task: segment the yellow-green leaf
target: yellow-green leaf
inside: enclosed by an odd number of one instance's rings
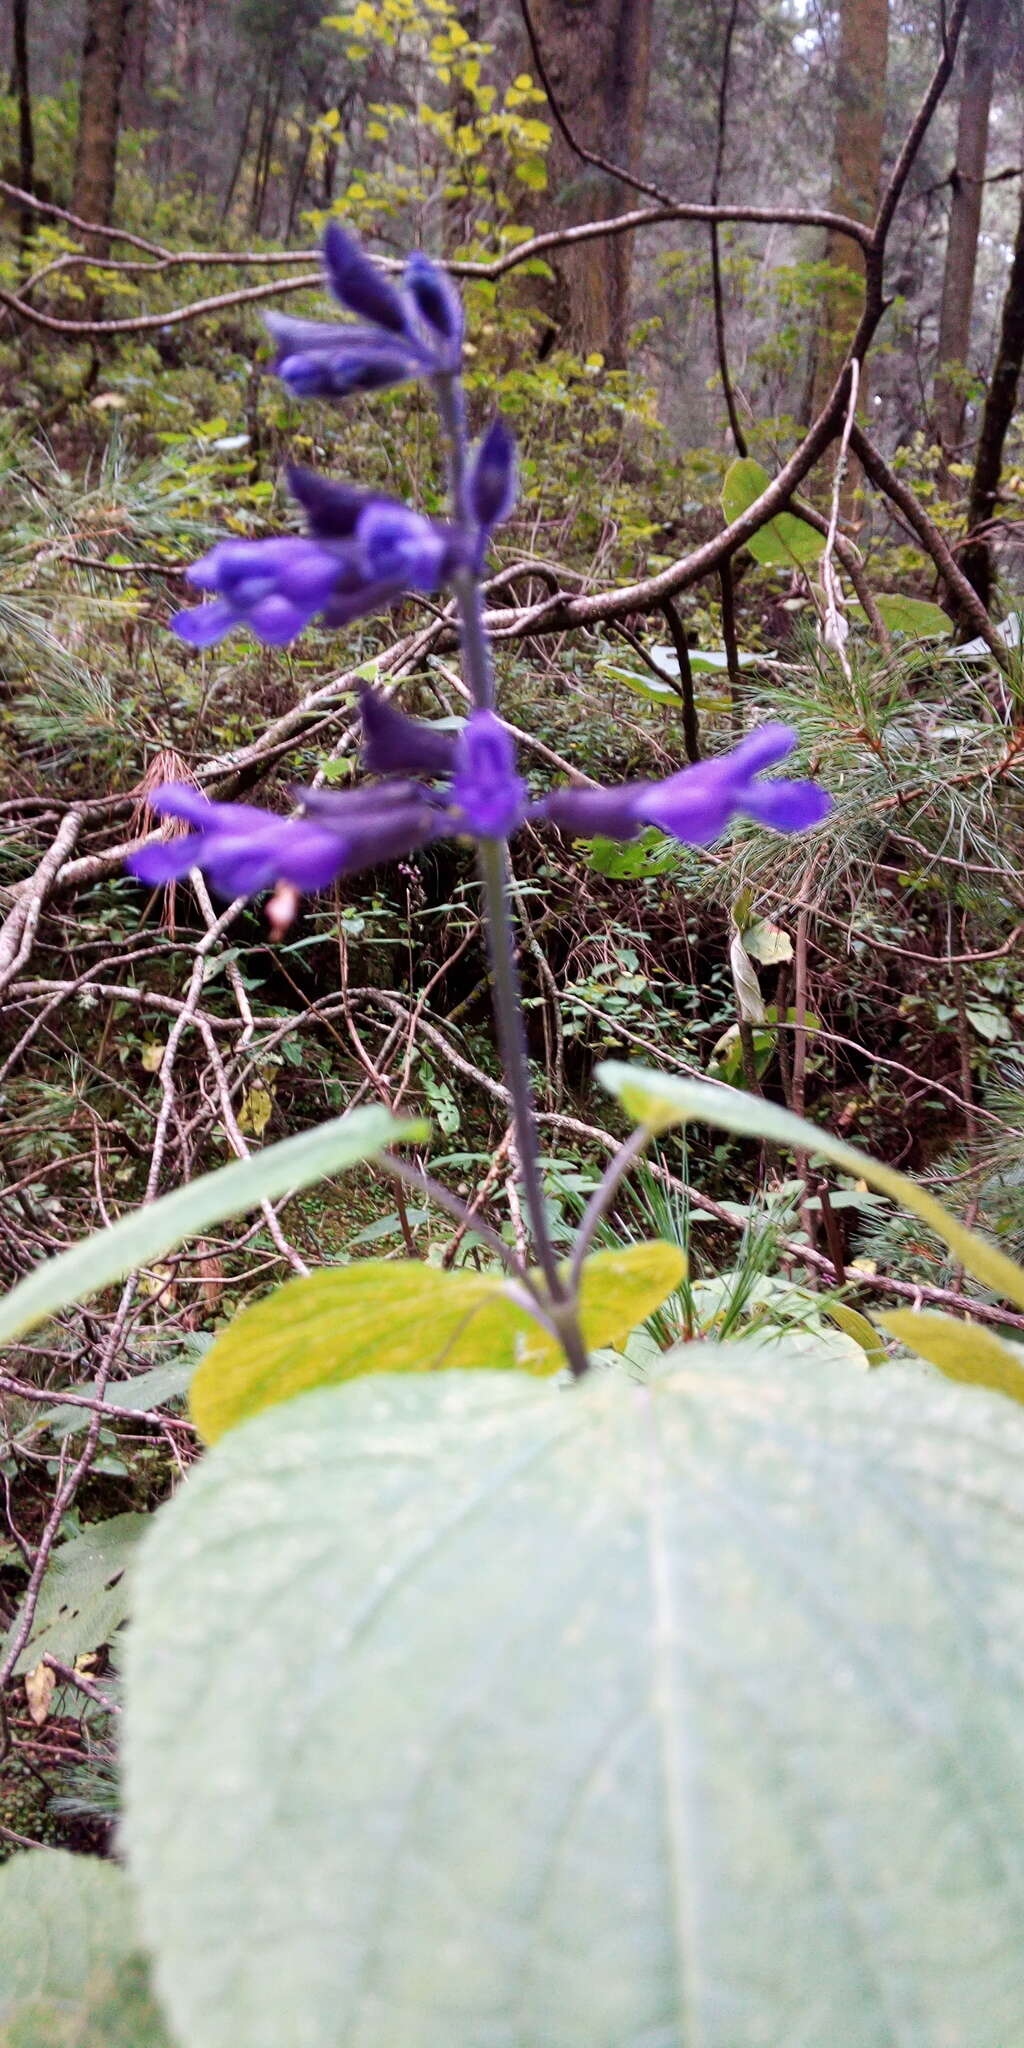
[[[1024,1350],[1010,1344],[980,1325],[961,1321],[940,1312],[904,1310],[877,1315],[876,1322],[891,1336],[953,1380],[983,1386],[1003,1393],[1024,1405]]]
[[[1024,1269],[965,1226],[913,1180],[779,1106],[736,1089],[662,1073],[625,1062],[610,1061],[597,1066],[597,1078],[635,1120],[654,1134],[691,1121],[703,1121],[746,1138],[761,1139],[793,1150],[817,1153],[843,1172],[863,1180],[918,1216],[948,1247],[975,1279],[998,1295],[1024,1309]]]
[[[269,1122],[273,1109],[273,1097],[266,1087],[257,1086],[248,1091],[241,1106],[238,1118],[238,1128],[244,1134],[261,1138]]]
[[[868,1364],[873,1367],[883,1364],[886,1358],[885,1348],[871,1322],[848,1304],[840,1302],[829,1302],[824,1311],[836,1325],[859,1346],[864,1353]]]
[[[596,1252],[585,1261],[581,1276],[579,1312],[583,1338],[588,1351],[607,1346],[620,1347],[632,1331],[657,1309],[686,1277],[686,1257],[679,1247],[659,1239]],[[520,1365],[533,1372],[554,1371],[564,1362],[556,1346],[538,1324],[531,1321]]]
[[[825,547],[825,537],[806,521],[789,512],[783,512],[767,522],[747,539],[745,546],[758,562],[766,566],[803,566],[818,559]],[[723,481],[721,501],[725,518],[730,523],[743,514],[769,487],[771,478],[761,464],[751,458],[740,458],[732,463]]]
[[[558,1345],[512,1294],[508,1282],[500,1273],[447,1272],[415,1261],[366,1260],[288,1281],[263,1300],[242,1311],[207,1352],[191,1382],[190,1407],[198,1430],[210,1442],[252,1414],[320,1385],[340,1383],[367,1373],[418,1372],[452,1368],[556,1372],[565,1361]],[[685,1274],[685,1258],[677,1247],[658,1241],[594,1253],[585,1263],[581,1277],[580,1316],[585,1341],[589,1349],[618,1344],[673,1291]]]

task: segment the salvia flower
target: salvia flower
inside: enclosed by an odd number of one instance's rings
[[[604,789],[557,790],[533,805],[517,769],[512,735],[492,711],[477,708],[457,734],[408,717],[368,689],[361,701],[365,765],[384,780],[350,790],[295,789],[304,814],[289,820],[248,805],[212,802],[190,787],[172,783],[155,790],[149,802],[157,815],[181,819],[193,828],[186,837],[145,845],[127,863],[145,883],[168,882],[199,866],[221,896],[250,895],[279,884],[300,892],[325,888],[337,877],[410,854],[445,834],[495,841],[509,837],[532,815],[580,835],[627,839],[651,823],[687,844],[707,845],[738,812],[781,831],[801,830],[822,820],[830,806],[830,798],[813,782],[759,781],[758,776],[792,750],[796,734],[781,724],[763,726],[729,753],[659,782]]]
[[[543,801],[543,815],[551,822],[580,838],[598,836],[627,841],[652,824],[682,843],[703,847],[718,837],[738,814],[762,825],[787,832],[807,829],[821,822],[831,809],[831,797],[811,780],[761,780],[763,771],[785,758],[798,743],[795,730],[780,722],[770,722],[753,732],[728,753],[687,768],[661,782],[628,784],[615,789],[567,788],[554,791]]]
[[[380,389],[417,378],[457,374],[461,361],[462,313],[459,297],[444,272],[421,253],[410,258],[400,287],[393,284],[337,222],[331,222],[324,236],[323,257],[327,283],[338,302],[356,317],[356,324],[319,322],[270,311],[264,318],[277,347],[275,370],[297,397],[342,397],[355,392]]]
[[[216,598],[214,604],[180,612],[171,619],[172,630],[194,647],[210,647],[234,627],[245,626],[266,645],[287,645],[319,615],[327,627],[339,627],[395,604],[406,591],[429,593],[441,588],[475,553],[476,539],[398,503],[292,469],[289,474],[290,487],[311,514],[309,536],[283,536],[266,540],[221,542],[185,572],[190,583]]]

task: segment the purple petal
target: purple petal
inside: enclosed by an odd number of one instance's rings
[[[833,800],[828,793],[811,780],[779,780],[754,783],[742,797],[742,808],[756,822],[776,830],[792,832],[809,829],[822,821],[833,809]]]
[[[272,313],[263,316],[277,343],[276,372],[298,396],[344,396],[354,391],[382,388],[423,374],[431,367],[424,350],[411,341],[403,344],[374,328],[341,326],[295,319]]]
[[[323,618],[326,627],[339,628],[358,618],[385,610],[400,600],[404,593],[403,583],[392,580],[385,582],[363,582],[353,590],[336,592],[324,609]]]
[[[463,330],[463,312],[459,294],[445,272],[422,253],[417,252],[410,257],[406,267],[404,278],[406,288],[424,322],[449,345],[449,357],[453,368],[457,367],[458,352]]]
[[[448,829],[443,815],[420,800],[395,809],[381,817],[359,821],[337,837],[335,842],[342,852],[341,872],[348,874],[395,859],[402,858],[440,836]]]
[[[347,309],[373,325],[403,335],[407,325],[406,309],[398,289],[386,279],[352,236],[337,221],[331,220],[326,229],[323,246],[324,264],[329,285],[336,298]]]
[[[200,863],[200,855],[203,842],[201,835],[189,834],[172,840],[150,842],[127,857],[125,864],[129,872],[142,882],[155,887],[179,879]]]
[[[337,835],[345,832],[369,819],[379,819],[390,811],[413,801],[422,803],[426,800],[423,790],[414,782],[406,780],[391,780],[386,785],[372,784],[354,786],[340,790],[292,786],[289,793],[320,824]]]
[[[579,838],[603,837],[622,841],[631,839],[641,830],[642,822],[636,809],[651,785],[629,784],[613,789],[573,787],[560,788],[548,793],[540,807],[541,815],[560,829]]]
[[[451,786],[450,801],[459,815],[460,826],[478,839],[507,839],[526,816],[528,797],[526,786],[516,771],[515,750],[512,735],[492,711],[482,709],[473,711],[457,741],[457,770]]]
[[[370,500],[371,494],[344,483],[333,482],[300,465],[288,465],[286,472],[289,489],[305,511],[312,534],[318,538],[343,540],[352,538],[360,515]]]
[[[452,773],[457,755],[457,739],[455,733],[440,730],[426,722],[409,718],[386,699],[367,688],[361,693],[360,708],[363,732],[363,761],[371,774],[408,774],[434,777]]]
[[[650,788],[641,799],[640,812],[642,818],[683,843],[698,846],[710,844],[725,828],[737,807],[728,772],[716,774],[717,763],[703,763]]]
[[[345,846],[336,834],[318,827],[314,822],[299,821],[285,821],[275,843],[277,865],[273,880],[287,882],[302,892],[312,892],[330,885],[344,867]]]
[[[319,607],[298,606],[281,594],[274,592],[250,607],[239,623],[247,626],[262,643],[273,646],[286,645],[303,630]]]
[[[486,532],[508,517],[515,504],[517,485],[514,439],[501,417],[493,421],[472,455],[468,484],[469,504],[473,519]]]
[[[227,603],[219,602],[177,612],[169,621],[170,628],[176,635],[195,648],[203,649],[218,643],[237,621],[234,611]]]
[[[358,535],[369,577],[376,581],[399,581],[404,587],[430,593],[445,579],[454,552],[452,535],[449,530],[405,506],[383,499],[370,504],[359,519]]]
[[[150,809],[159,817],[168,816],[185,821],[198,829],[206,828],[213,822],[218,808],[201,791],[191,784],[173,782],[157,785],[146,798]]]
[[[733,770],[742,780],[774,765],[791,754],[798,742],[798,735],[794,728],[780,721],[771,721],[753,731],[728,753],[717,760],[715,766],[730,764]]]

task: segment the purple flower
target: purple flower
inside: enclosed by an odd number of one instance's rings
[[[443,785],[433,790],[393,772],[381,784],[342,791],[297,788],[293,793],[305,812],[300,819],[285,819],[250,805],[212,802],[189,785],[167,784],[154,791],[149,804],[157,814],[182,820],[193,828],[185,837],[147,844],[130,857],[127,866],[142,881],[153,884],[176,880],[198,866],[220,896],[250,895],[281,884],[300,892],[324,888],[340,875],[406,856],[444,834],[465,834],[479,839],[507,837],[528,815],[528,790],[516,771],[512,737],[491,711],[476,710],[458,735],[446,734],[404,716],[368,691],[362,697],[367,764],[396,770],[403,764]]]
[[[495,418],[472,453],[469,470],[467,492],[471,517],[482,534],[486,535],[509,516],[515,504],[517,491],[515,444],[510,432],[500,416]]]
[[[541,814],[557,826],[580,837],[600,836],[626,841],[651,824],[685,844],[704,846],[716,839],[738,813],[779,831],[802,831],[822,821],[832,807],[831,797],[814,782],[805,780],[759,781],[762,771],[786,757],[797,744],[797,733],[784,723],[772,722],[756,730],[728,753],[686,769],[658,783],[638,783],[614,789],[558,789],[542,801]]]
[[[344,397],[354,392],[380,389],[419,377],[457,374],[461,357],[462,317],[459,297],[443,272],[422,254],[409,258],[401,289],[390,282],[339,223],[329,223],[322,252],[328,285],[340,304],[358,319],[355,325],[313,321],[275,312],[264,315],[277,347],[275,370],[299,397]]]
[[[491,710],[476,709],[458,736],[454,773],[448,797],[456,816],[458,830],[478,839],[508,838],[524,821],[528,812],[528,792],[525,784],[516,771],[515,748],[508,730]]]
[[[410,785],[339,793],[301,792],[309,813],[301,819],[286,819],[250,805],[212,802],[188,785],[165,784],[155,790],[148,801],[157,815],[181,819],[193,828],[186,836],[145,845],[127,859],[128,869],[142,882],[157,884],[178,879],[197,866],[207,875],[214,890],[223,897],[257,894],[282,882],[301,892],[323,889],[341,874],[404,855],[436,836],[445,826],[429,799]]]
[[[315,477],[310,471],[290,470],[290,486],[307,511],[312,534],[259,541],[223,541],[186,571],[189,582],[216,597],[215,604],[177,613],[171,628],[194,647],[210,647],[235,626],[246,626],[262,642],[278,646],[290,642],[319,614],[328,627],[338,627],[395,603],[407,589],[428,593],[441,587],[471,554],[473,544],[457,529],[429,519],[396,502]]]

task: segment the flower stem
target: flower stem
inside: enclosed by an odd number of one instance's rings
[[[504,1074],[511,1098],[515,1142],[532,1239],[545,1286],[549,1314],[573,1374],[579,1378],[587,1369],[588,1359],[576,1312],[575,1288],[560,1269],[551,1240],[543,1192],[507,868],[506,841],[486,838],[477,843],[492,982],[492,1001]],[[459,612],[463,673],[475,707],[492,710],[495,698],[494,674],[478,576],[468,567],[452,580]],[[465,529],[471,524],[467,493],[467,436],[464,391],[457,376],[435,378],[438,407],[447,442],[453,520]]]
[[[504,1074],[511,1098],[516,1148],[533,1241],[547,1292],[550,1314],[573,1374],[579,1378],[587,1369],[587,1354],[578,1323],[574,1293],[560,1269],[550,1237],[542,1183],[519,980],[515,954],[515,939],[507,879],[505,843],[500,841],[480,841],[478,849],[492,977],[492,999]]]

